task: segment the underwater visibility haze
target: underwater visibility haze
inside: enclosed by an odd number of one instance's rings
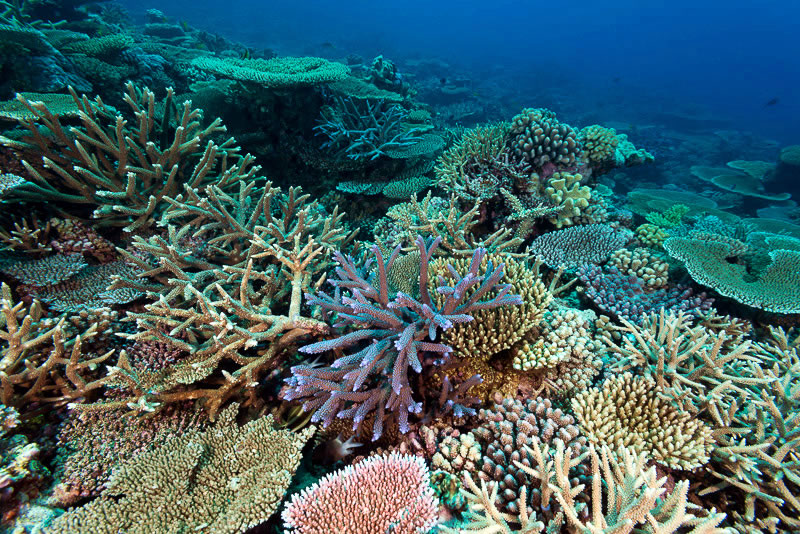
[[[560,2],[341,2],[0,0],[0,533],[204,533],[371,534],[650,533],[735,534],[800,532],[800,59],[795,27],[800,8],[788,1]]]

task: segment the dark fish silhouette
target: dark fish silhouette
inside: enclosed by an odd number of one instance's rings
[[[617,76],[618,77],[614,77],[612,80],[613,83],[619,83],[621,81],[621,77]]]
[[[764,108],[765,107],[773,106],[779,103],[779,99],[777,97],[771,99],[764,104]]]

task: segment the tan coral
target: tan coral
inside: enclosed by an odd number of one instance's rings
[[[646,286],[652,288],[664,287],[667,283],[669,278],[669,264],[649,250],[645,248],[638,247],[633,250],[624,249],[614,252],[609,259],[608,265],[616,267],[621,272],[626,275],[633,275],[644,281]]]
[[[677,469],[692,469],[708,463],[714,441],[711,428],[687,412],[682,411],[660,397],[655,381],[645,377],[634,378],[630,373],[607,378],[601,387],[595,387],[577,394],[571,404],[581,428],[591,442],[616,449],[620,447],[630,447],[638,453],[646,453],[648,458]]]

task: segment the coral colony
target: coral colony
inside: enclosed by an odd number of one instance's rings
[[[779,213],[789,195],[764,189],[765,176],[800,181],[800,147],[786,147],[772,160],[694,160],[661,149],[701,187],[661,187],[650,178],[659,164],[638,138],[598,124],[568,125],[552,110],[534,107],[491,115],[478,97],[460,90],[448,64],[394,63],[389,58],[337,60],[259,53],[151,10],[143,27],[112,3],[92,12],[71,1],[53,25],[34,2],[0,2],[0,54],[3,64],[0,110],[0,531],[18,533],[216,533],[283,532],[299,534],[468,533],[735,533],[800,531],[800,335],[800,227]]]

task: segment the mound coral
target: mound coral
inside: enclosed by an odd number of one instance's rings
[[[512,119],[511,124],[512,145],[517,156],[529,163],[536,169],[540,169],[548,163],[560,168],[566,168],[575,166],[581,151],[576,132],[568,125],[557,121],[555,113],[548,110],[536,108],[526,108]]]

